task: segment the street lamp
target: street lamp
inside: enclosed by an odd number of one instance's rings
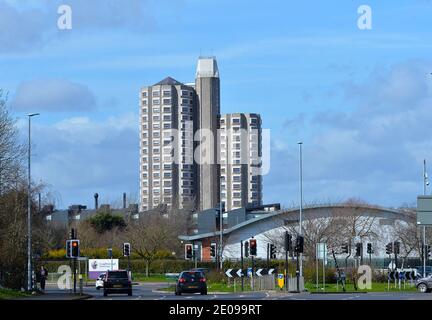
[[[28,214],[27,221],[28,245],[27,252],[28,258],[27,256],[28,261],[27,266],[27,287],[28,291],[32,291],[32,252],[31,248],[32,244],[31,229],[31,118],[40,114],[38,113],[32,113],[28,115],[28,185],[27,212],[27,216]]]
[[[299,148],[299,190],[300,195],[299,214],[299,235],[303,236],[302,219],[303,197],[302,182],[302,146],[303,142],[298,142]],[[299,270],[300,278],[303,274],[302,261],[302,253],[300,253],[300,266]]]

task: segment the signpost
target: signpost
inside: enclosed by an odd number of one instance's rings
[[[284,287],[284,274],[278,274],[278,285],[280,289],[283,289]]]

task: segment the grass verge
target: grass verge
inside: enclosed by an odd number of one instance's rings
[[[12,299],[20,297],[26,297],[30,296],[30,294],[23,292],[15,290],[3,288],[0,288],[0,300]]]

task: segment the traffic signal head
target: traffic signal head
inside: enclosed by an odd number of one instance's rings
[[[367,246],[367,252],[368,254],[372,254],[373,252],[372,243],[368,243]]]
[[[193,257],[193,248],[192,244],[186,244],[185,247],[185,259],[187,260],[191,260]]]
[[[363,247],[362,243],[357,243],[356,246],[356,252],[355,256],[360,257],[362,253]]]
[[[300,235],[298,235],[296,239],[296,243],[295,252],[298,253],[303,253],[304,249],[304,237]]]
[[[271,259],[275,259],[276,257],[276,246],[274,244],[270,244],[270,257]]]
[[[71,258],[71,240],[67,240],[66,243],[66,258]]]
[[[250,255],[252,256],[256,256],[257,254],[257,244],[256,239],[252,239],[249,241],[250,249]]]
[[[80,240],[71,240],[71,250],[70,257],[73,258],[78,258],[80,256],[79,241]]]
[[[386,246],[386,254],[390,254],[389,255],[393,253],[393,245],[392,243],[388,243]]]
[[[426,245],[426,258],[429,259],[430,259],[431,255],[431,247],[430,245]]]
[[[395,254],[399,254],[400,252],[400,242],[396,241],[394,243],[394,252]]]
[[[124,243],[123,246],[123,256],[128,257],[130,256],[131,248],[131,247],[130,243]]]
[[[211,243],[210,248],[210,254],[212,258],[215,258],[216,256],[216,252],[217,244],[215,243]]]
[[[249,257],[249,243],[247,240],[244,244],[244,255],[246,258]]]
[[[284,246],[286,251],[291,252],[292,250],[292,237],[288,232],[287,230],[285,233]]]
[[[341,249],[342,253],[347,254],[345,253],[349,253],[349,245],[346,244],[342,246]]]

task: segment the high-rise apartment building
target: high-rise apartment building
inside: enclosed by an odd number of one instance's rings
[[[160,204],[165,204],[171,207],[182,208],[190,205],[195,201],[196,179],[195,167],[193,163],[193,121],[196,103],[196,96],[194,88],[169,77],[151,86],[141,88],[140,98],[141,102],[140,123],[140,190],[141,210],[145,211],[156,207]]]
[[[220,115],[220,154],[221,198],[227,211],[238,208],[247,206],[248,204],[255,205],[262,205],[262,188],[261,165],[262,148],[261,135],[261,117],[257,114],[236,113],[230,114]]]
[[[220,84],[218,67],[215,57],[205,57],[198,60],[195,83],[185,84],[169,77],[151,86],[143,87],[140,92],[140,194],[141,212],[158,207],[161,203],[173,208],[192,208],[200,210],[215,208],[221,199],[225,202],[226,210],[243,207],[249,204],[262,204],[262,183],[260,173],[261,141],[261,117],[255,114],[229,114],[220,116]],[[219,136],[219,127],[223,132]]]

